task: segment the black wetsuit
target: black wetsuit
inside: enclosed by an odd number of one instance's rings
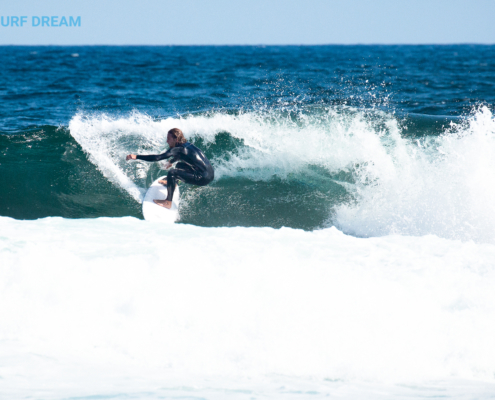
[[[173,169],[169,170],[167,177],[167,200],[172,201],[173,195],[177,181],[180,180],[186,183],[202,186],[209,184],[214,178],[214,171],[209,161],[200,149],[188,142],[182,144],[178,144],[164,153],[159,155],[137,155],[136,159],[147,161],[158,161],[172,157],[171,163],[179,161]]]

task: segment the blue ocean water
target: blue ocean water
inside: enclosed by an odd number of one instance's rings
[[[492,398],[495,391],[495,116],[495,46],[454,45],[450,46],[340,46],[0,47],[0,397],[12,399],[159,399],[289,399],[326,398],[353,399]],[[180,222],[170,227],[142,220],[141,202],[146,189],[163,171],[163,163],[125,162],[127,153],[154,154],[165,151],[167,130],[178,126],[190,141],[202,149],[215,167],[215,180],[205,188],[181,184]]]
[[[122,187],[122,181],[109,178],[110,173],[93,154],[105,147],[110,162],[141,189],[160,172],[147,164],[146,181],[121,160],[125,154],[138,151],[156,153],[166,150],[165,138],[159,123],[186,128],[186,136],[202,148],[222,174],[210,187],[186,192],[187,201],[181,211],[181,222],[207,226],[286,226],[311,230],[335,223],[335,208],[358,200],[356,180],[375,180],[359,175],[364,163],[370,163],[373,155],[355,154],[337,164],[331,152],[344,153],[343,135],[357,136],[352,125],[361,119],[372,136],[380,136],[383,143],[391,134],[390,124],[395,124],[401,138],[412,142],[444,135],[450,123],[458,123],[474,115],[483,104],[491,110],[495,94],[495,78],[492,72],[495,59],[495,46],[324,46],[242,47],[17,47],[1,47],[0,54],[4,66],[0,74],[0,138],[3,158],[1,180],[0,215],[23,219],[57,216],[72,218],[131,215],[142,219],[139,202]],[[36,181],[36,196],[23,182],[26,176]],[[102,118],[115,124],[88,132]],[[115,143],[116,131],[121,133],[120,143]],[[95,149],[88,149],[86,142],[92,142]],[[229,202],[217,202],[227,195]]]

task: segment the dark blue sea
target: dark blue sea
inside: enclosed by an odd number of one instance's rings
[[[446,135],[451,123],[462,124],[485,107],[491,112],[495,97],[495,46],[324,46],[244,47],[1,47],[0,52],[3,67],[0,73],[0,145],[2,149],[0,215],[21,219],[31,219],[53,216],[68,218],[131,216],[142,218],[139,198],[129,193],[131,183],[143,189],[161,169],[153,165],[130,166],[124,162],[125,153],[162,153],[166,148],[166,129],[177,126],[183,129],[188,139],[204,150],[218,172],[214,184],[204,188],[185,187],[185,201],[181,210],[181,223],[205,226],[285,226],[309,230],[337,223],[336,209],[360,202],[361,182],[377,182],[386,171],[363,171],[363,166],[373,164],[376,151],[397,151],[389,143],[395,131],[403,146],[417,146],[417,142],[428,142]],[[356,125],[361,123],[370,137],[379,139],[378,148],[365,146]],[[393,168],[400,168],[405,161],[396,159]]]
[[[0,47],[0,397],[11,399],[352,399],[493,398],[495,383],[495,46],[472,45],[416,46],[166,46]],[[204,151],[215,169],[215,180],[204,188],[180,183],[181,199],[178,224],[168,225],[144,221],[141,202],[148,186],[165,171],[163,162],[124,161],[127,154],[159,154],[167,150],[166,135],[171,128],[180,128],[189,141]]]

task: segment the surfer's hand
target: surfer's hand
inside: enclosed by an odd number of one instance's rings
[[[172,167],[172,163],[168,162],[167,162],[165,166],[165,169],[168,169]]]
[[[130,154],[126,156],[126,161],[131,159],[134,160],[136,159],[136,155],[132,154]]]

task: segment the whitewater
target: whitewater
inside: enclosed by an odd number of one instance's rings
[[[440,135],[407,136],[408,126],[393,114],[345,108],[326,107],[288,112],[270,110],[236,114],[216,113],[155,120],[146,115],[135,112],[128,116],[115,118],[107,115],[75,115],[68,126],[71,133],[106,178],[129,193],[137,202],[141,202],[151,175],[150,163],[125,163],[125,155],[132,152],[157,154],[162,153],[167,130],[177,127],[188,133],[190,140],[200,140],[206,148],[225,132],[238,143],[233,149],[223,148],[214,155],[216,182],[223,182],[226,178],[247,179],[252,182],[268,182],[278,179],[292,186],[292,196],[282,200],[273,194],[258,197],[259,202],[282,201],[296,208],[303,208],[308,216],[311,207],[304,208],[306,202],[319,202],[326,208],[327,218],[314,228],[323,228],[334,225],[345,233],[360,237],[384,236],[389,234],[418,235],[432,234],[446,238],[495,243],[495,120],[488,107],[481,107],[468,118],[443,125]],[[299,197],[293,188],[300,183],[318,186],[319,192],[309,198],[307,186]],[[219,213],[233,219],[240,209],[226,210],[224,202],[219,205]],[[185,196],[186,202],[194,202],[194,193]],[[214,203],[208,206],[209,212],[216,207]],[[195,213],[200,214],[203,210],[196,208]],[[323,188],[327,190],[321,200]],[[346,194],[336,196],[339,191]]]
[[[334,228],[309,232],[294,229],[250,228],[204,228],[177,224],[171,229],[132,218],[77,220],[50,218],[28,222],[2,218],[1,279],[2,392],[9,398],[24,398],[29,393],[36,393],[38,398],[61,398],[97,395],[112,398],[157,398],[174,393],[180,398],[203,397],[202,390],[213,390],[213,398],[251,398],[254,390],[260,398],[304,398],[308,390],[317,396],[352,398],[367,388],[379,386],[380,398],[392,398],[451,388],[455,398],[464,394],[466,380],[484,383],[475,390],[494,392],[495,282],[495,245],[442,239],[432,235],[420,237],[392,236],[364,239],[346,235]]]

